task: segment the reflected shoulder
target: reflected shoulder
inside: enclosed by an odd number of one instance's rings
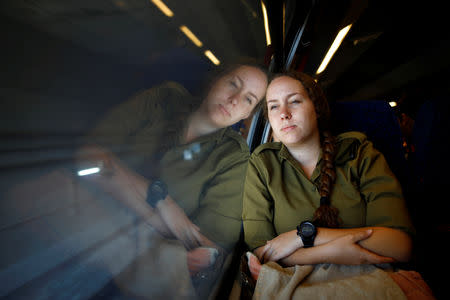
[[[190,95],[190,94],[186,88],[181,84],[177,82],[173,81],[166,81],[162,83],[158,86],[161,88],[163,88],[171,90],[182,95]]]
[[[243,136],[230,127],[229,127],[225,129],[224,136],[225,136],[236,142],[242,152],[249,153],[250,151],[247,143]]]

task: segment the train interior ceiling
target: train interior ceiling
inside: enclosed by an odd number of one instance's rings
[[[450,41],[447,20],[449,16],[443,4],[405,1],[370,1],[356,0],[334,1],[219,0],[163,1],[170,11],[164,11],[151,0],[44,0],[3,0],[0,4],[2,48],[0,131],[2,138],[0,157],[0,193],[4,192],[17,181],[38,176],[46,169],[70,162],[78,138],[87,132],[108,109],[140,91],[167,80],[178,81],[194,94],[202,90],[203,76],[215,68],[248,58],[253,58],[277,71],[287,68],[303,71],[316,77],[331,103],[347,102],[356,103],[367,101],[397,102],[396,114],[405,112],[414,121],[419,118],[420,107],[428,100],[439,99],[439,115],[432,116],[443,125],[433,135],[440,139],[440,147],[424,165],[426,171],[438,175],[426,180],[434,182],[424,187],[434,190],[420,194],[428,196],[420,199],[411,192],[411,209],[421,241],[429,245],[449,238],[448,201],[442,188],[445,184],[443,171],[449,164],[441,141],[448,137],[448,103],[450,68]],[[17,203],[1,202],[0,237],[11,242],[12,248],[1,250],[0,277],[8,283],[1,288],[0,295],[20,296],[37,290],[53,269],[33,263],[29,275],[6,281],[8,276],[26,265],[26,259],[38,259],[34,252],[46,247],[42,241],[34,243],[37,250],[31,249],[23,237],[18,241],[14,236],[19,225],[51,212],[49,207],[30,207],[20,212],[16,209]],[[432,287],[439,287],[442,282],[433,272],[448,252],[448,246],[440,248],[426,260],[422,257],[434,252],[419,247],[417,264]],[[349,24],[350,29],[325,69],[318,74],[318,68],[336,37]],[[425,235],[427,221],[433,225],[429,235]],[[267,30],[271,40],[268,47]],[[187,37],[189,30],[195,37]],[[23,292],[19,290],[29,282]]]

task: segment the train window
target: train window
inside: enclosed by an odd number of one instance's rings
[[[2,246],[0,258],[0,297],[7,299],[155,299],[222,299],[243,296],[245,284],[239,283],[244,254],[250,247],[245,241],[242,218],[243,195],[249,158],[261,144],[278,140],[267,119],[265,95],[273,74],[290,71],[306,73],[323,91],[330,104],[333,135],[352,130],[363,132],[383,154],[402,186],[405,200],[415,228],[415,253],[408,267],[418,271],[437,297],[444,297],[443,280],[436,272],[444,263],[449,246],[429,247],[449,236],[448,203],[441,193],[449,163],[442,142],[448,131],[448,92],[450,38],[445,26],[445,9],[438,4],[391,3],[387,1],[255,0],[212,1],[136,0],[43,1],[5,0],[0,5],[2,48],[0,131],[0,239]]]

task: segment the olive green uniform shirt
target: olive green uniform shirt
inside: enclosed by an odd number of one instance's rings
[[[310,179],[305,174],[299,164],[293,157],[285,146],[280,143],[268,143],[258,147],[250,157],[244,191],[243,210],[243,220],[246,244],[252,249],[262,246],[268,241],[285,232],[295,229],[298,224],[305,220],[312,220],[315,210],[320,206],[320,197],[318,189],[320,176],[320,171],[323,161],[320,154],[319,160]],[[337,136],[337,152],[335,160],[336,170],[336,180],[330,198],[331,204],[338,208],[343,228],[352,228],[370,226],[379,226],[395,228],[412,233],[413,229],[404,200],[400,184],[389,168],[383,155],[373,147],[364,134],[357,132],[348,132]]]
[[[166,82],[162,84],[140,92],[124,102],[112,108],[90,133],[85,142],[98,144],[110,150],[130,167],[147,178],[159,177],[159,170],[155,165],[166,151],[178,142],[179,136],[182,132],[187,118],[199,104],[199,99],[193,98],[184,87],[175,82]]]
[[[229,251],[239,238],[241,227],[241,223],[243,191],[246,171],[250,154],[245,140],[236,132],[230,128],[226,128],[211,135],[206,136],[186,145],[178,145],[167,152],[162,159],[161,177],[168,185],[170,194],[183,209],[192,221],[200,227],[202,234]]]
[[[241,229],[242,197],[244,181],[250,153],[245,139],[231,128],[225,128],[186,144],[181,143],[187,118],[199,104],[198,99],[193,98],[180,84],[169,82],[140,93],[112,110],[90,135],[91,142],[95,142],[112,150],[133,169],[149,178],[160,178],[167,184],[170,195],[184,211],[191,221],[200,227],[201,233],[214,242],[228,250],[238,241]]]

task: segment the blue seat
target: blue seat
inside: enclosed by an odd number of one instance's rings
[[[378,100],[365,100],[363,101],[354,101],[338,102],[332,103],[331,107],[333,119],[332,120],[332,130],[334,134],[349,131],[359,131],[365,133],[376,149],[383,153],[391,169],[404,186],[408,179],[407,162],[406,164],[405,152],[402,145],[403,141],[399,122],[394,111],[386,101]]]
[[[450,130],[450,103],[445,99],[436,98],[425,101],[418,110],[413,129],[412,140],[415,146],[415,152],[411,159],[412,165],[413,186],[417,194],[416,205],[420,214],[420,220],[425,220],[439,225],[446,224],[444,228],[450,228],[447,217],[450,206],[447,200],[446,186],[448,185],[448,170],[450,170],[450,159],[448,152],[447,142]],[[439,209],[430,203],[435,201],[439,205]]]

